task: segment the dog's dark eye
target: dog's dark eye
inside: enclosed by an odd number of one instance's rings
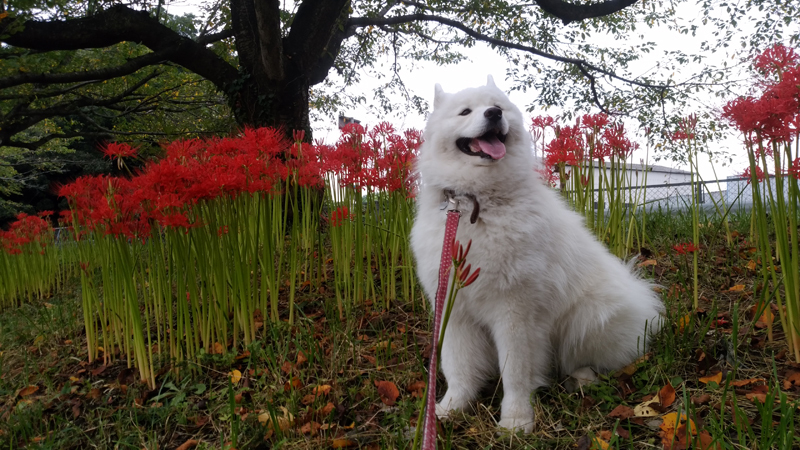
[[[471,113],[472,111],[471,109],[467,108],[460,112],[461,117],[462,116],[465,116]]]

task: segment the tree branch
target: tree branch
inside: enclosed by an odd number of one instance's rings
[[[0,41],[13,46],[37,50],[74,50],[88,48],[102,48],[126,41],[139,42],[155,52],[166,52],[169,60],[178,64],[214,83],[218,89],[224,89],[226,85],[236,79],[238,70],[203,45],[218,38],[222,39],[231,35],[226,31],[205,37],[196,42],[174,31],[155,20],[146,12],[136,11],[122,5],[117,5],[91,16],[77,19],[46,21],[27,20],[19,32],[4,36],[17,20],[12,18],[0,19]]]
[[[622,77],[609,70],[594,65],[583,59],[565,57],[545,52],[534,47],[493,38],[478,32],[466,26],[459,21],[439,16],[426,14],[412,14],[385,18],[361,17],[349,18],[348,26],[358,27],[392,25],[423,21],[436,22],[460,30],[469,36],[492,45],[523,51],[555,61],[575,66],[580,70],[581,68],[602,74],[614,79],[633,85],[654,89],[663,89],[667,87],[663,85],[654,85]]]
[[[38,84],[51,84],[70,83],[87,81],[106,80],[118,77],[129,75],[144,67],[156,64],[169,58],[170,55],[175,53],[176,48],[168,48],[163,50],[146,54],[132,59],[125,63],[119,66],[81,72],[59,73],[23,73],[10,77],[0,79],[0,89],[4,89],[23,84],[37,83]]]
[[[560,0],[534,0],[539,7],[546,12],[562,20],[564,25],[574,22],[581,21],[586,19],[606,16],[615,13],[632,5],[639,0],[607,0],[600,3],[586,4],[579,4],[571,3]]]

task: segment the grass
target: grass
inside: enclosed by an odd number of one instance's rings
[[[202,355],[196,363],[168,368],[162,360],[154,391],[147,388],[123,359],[102,367],[102,359],[88,365],[78,280],[74,280],[53,297],[0,313],[0,449],[174,449],[186,443],[200,449],[409,448],[421,399],[419,382],[424,381],[431,341],[428,313],[421,299],[397,304],[387,311],[376,304],[359,307],[344,320],[339,320],[333,287],[325,285],[317,291],[304,286],[295,293],[297,319],[292,327],[285,322],[258,328],[255,341],[235,353]],[[800,377],[790,378],[800,370],[786,355],[781,327],[776,319],[773,342],[751,310],[755,302],[751,294],[758,275],[750,269],[749,214],[733,214],[734,245],[728,246],[722,225],[706,217],[700,229],[699,313],[691,315],[692,289],[688,260],[673,251],[672,245],[692,240],[691,216],[684,214],[650,213],[646,220],[650,243],[641,250],[644,273],[658,283],[668,310],[666,324],[646,358],[626,370],[606,375],[600,383],[569,394],[559,380],[532,395],[536,413],[533,435],[498,434],[496,428],[502,391],[499,381],[486,387],[475,409],[441,424],[440,448],[500,448],[565,449],[598,447],[600,439],[615,448],[664,448],[661,416],[672,411],[687,414],[699,431],[688,447],[703,448],[698,435],[706,431],[712,440],[711,448],[798,448]],[[633,408],[658,392],[668,383],[674,387],[677,399],[653,418],[620,418],[610,414],[621,405]],[[703,383],[699,379],[719,373],[724,381]],[[243,375],[233,383],[234,370]]]

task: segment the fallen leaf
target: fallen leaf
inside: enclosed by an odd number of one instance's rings
[[[319,430],[321,426],[318,422],[312,421],[305,424],[300,428],[300,432],[304,434],[309,434],[313,436],[316,435]]]
[[[757,266],[755,261],[753,260],[751,260],[747,263],[746,268],[752,271],[755,271]]]
[[[394,383],[389,381],[375,381],[375,386],[376,386],[381,400],[385,405],[390,406],[394,406],[397,398],[399,395],[399,391]]]
[[[691,399],[692,403],[698,406],[706,404],[710,402],[711,398],[712,397],[708,394],[700,394],[702,395],[693,396]]]
[[[90,399],[95,400],[100,398],[102,394],[100,389],[98,388],[92,388],[86,395],[86,397]]]
[[[742,284],[738,284],[731,287],[726,291],[731,292],[740,292],[744,291],[745,287],[746,286]]]
[[[297,356],[295,367],[298,367],[308,360],[303,351],[299,349]]]
[[[90,372],[93,376],[98,376],[103,373],[106,369],[106,365],[102,365],[94,369]]]
[[[293,389],[301,389],[303,386],[303,384],[298,377],[293,377],[291,380],[287,381],[284,385],[284,391],[287,392]]]
[[[723,373],[719,372],[718,373],[704,377],[700,377],[698,380],[702,383],[707,384],[712,381],[717,383],[718,385],[721,384],[722,378],[722,374]]]
[[[347,439],[342,438],[338,439],[333,439],[331,443],[331,447],[334,448],[345,448],[354,447],[358,445],[357,442]]]
[[[648,259],[638,264],[638,267],[644,267],[653,266],[657,265],[657,261],[653,259]]]
[[[707,430],[702,430],[699,435],[700,447],[699,445],[700,450],[711,450],[709,449],[720,450],[722,448],[719,442],[713,445],[713,439]]]
[[[212,354],[224,354],[225,350],[224,346],[220,343],[219,342],[215,342],[211,351]]]
[[[188,449],[196,447],[199,443],[200,442],[194,439],[190,439],[185,442],[176,448],[176,450],[188,450]]]
[[[22,389],[18,394],[19,397],[26,397],[31,395],[35,393],[39,390],[39,387],[34,385],[29,385]]]
[[[331,402],[328,402],[328,403],[319,409],[318,412],[320,416],[327,416],[335,409],[336,409],[335,405]]]
[[[236,356],[235,359],[236,360],[240,360],[250,356],[252,354],[248,351],[250,350],[246,350],[241,353],[241,354]]]
[[[231,383],[236,384],[240,381],[242,377],[242,373],[239,370],[235,369],[229,373]]]
[[[728,386],[739,387],[745,386],[751,384],[759,383],[761,382],[765,382],[765,379],[761,378],[750,378],[752,379],[740,380],[735,380],[728,383]]]
[[[618,418],[624,420],[635,416],[634,409],[624,405],[619,405],[613,409],[607,416],[613,418]]]
[[[638,405],[634,406],[634,417],[654,417],[659,415],[659,411],[653,408],[653,405],[660,405],[660,400],[657,394],[656,396],[649,400],[645,401]]]
[[[676,394],[675,390],[672,385],[669,383],[660,389],[658,396],[660,400],[660,405],[665,408],[673,404],[675,400]]]
[[[691,322],[692,318],[692,314],[686,314],[685,316],[681,317],[678,321],[676,325],[677,325],[678,332],[683,332],[687,325],[688,326]]]
[[[791,371],[786,374],[786,378],[783,383],[783,387],[787,390],[794,386],[800,386],[800,372],[795,371]]]
[[[697,434],[697,429],[693,421],[689,418],[687,424],[687,418],[685,414],[679,415],[673,412],[663,416],[663,421],[659,427],[661,429],[660,434],[665,449],[672,450],[691,448],[692,436]]]

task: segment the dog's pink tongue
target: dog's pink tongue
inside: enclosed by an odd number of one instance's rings
[[[479,148],[480,146],[481,151],[485,153],[495,160],[498,160],[504,157],[506,150],[505,145],[495,136],[490,136],[488,139],[476,138]]]

